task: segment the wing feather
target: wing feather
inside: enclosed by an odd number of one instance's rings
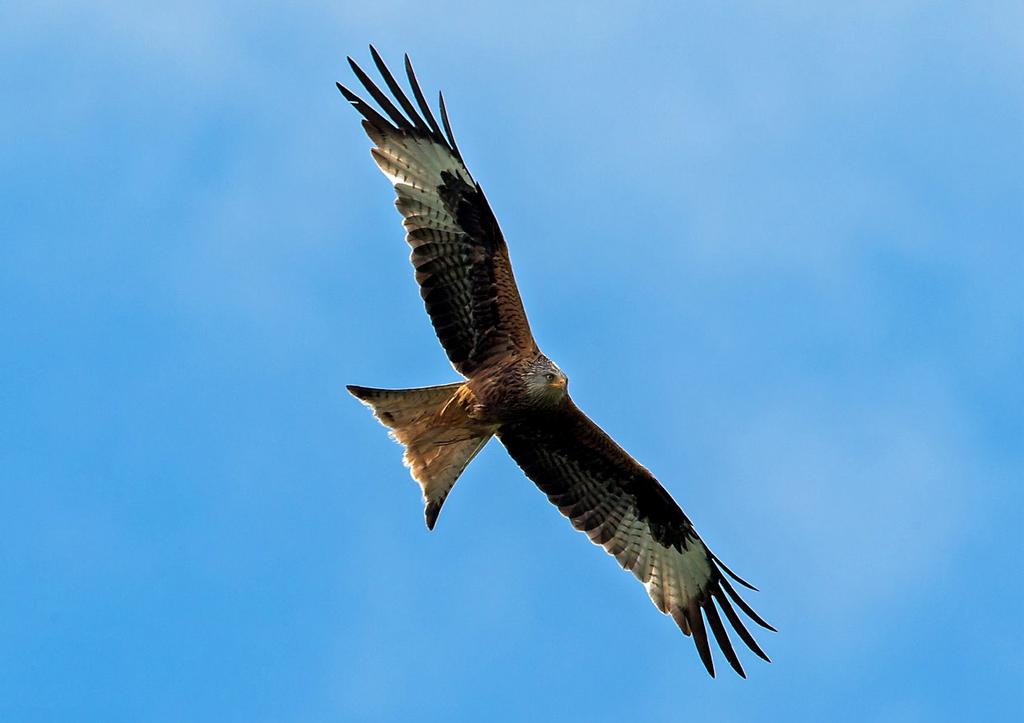
[[[339,83],[340,92],[364,118],[363,126],[373,143],[372,158],[397,191],[396,205],[401,214],[421,295],[442,346],[456,370],[469,378],[490,366],[517,356],[531,357],[538,353],[514,278],[506,244],[486,197],[464,164],[452,132],[443,97],[438,102],[444,131],[430,110],[407,55],[404,62],[415,105],[372,45],[371,57],[394,101],[349,57],[352,71],[381,112]]]
[[[369,47],[373,61],[384,79],[386,84],[394,97],[398,100],[408,118],[411,119],[417,130],[421,133],[429,135],[430,129],[419,115],[409,100],[407,96],[390,71],[374,46],[370,45]]]
[[[754,623],[774,631],[738,594],[727,576],[740,580],[709,551],[684,513],[648,470],[641,466],[569,400],[559,412],[529,415],[503,425],[496,433],[515,461],[570,521],[643,582],[653,603],[664,613],[670,615],[685,635],[692,636],[699,656],[710,675],[715,675],[708,628],[729,665],[740,675],[746,677],[715,601],[738,636],[759,658],[768,659],[730,603],[730,598]]]
[[[399,129],[406,132],[411,132],[415,130],[409,120],[402,115],[390,100],[351,57],[346,58],[355,75],[373,99]]]
[[[404,58],[407,76],[415,98],[420,110],[431,128],[434,140],[440,143],[444,142],[441,130],[429,106],[426,101],[409,57],[407,53]]]
[[[716,675],[709,642],[700,607],[693,601],[683,610],[689,625],[696,648],[705,667],[712,678]],[[680,608],[673,608],[674,612]]]
[[[719,647],[722,651],[727,660],[736,673],[745,678],[746,675],[743,669],[716,607],[712,599],[704,607],[704,611]]]
[[[720,591],[714,591],[712,594],[722,609],[733,628],[744,642],[754,653],[767,662],[771,662],[766,653],[762,650],[732,606],[727,597]]]
[[[447,112],[443,93],[439,93],[439,105],[445,134],[454,154],[457,158],[462,159],[461,153],[454,138],[451,128]]]

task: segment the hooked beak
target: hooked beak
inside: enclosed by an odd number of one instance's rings
[[[550,388],[559,389],[565,389],[567,385],[567,379],[563,377],[557,378],[548,385]]]

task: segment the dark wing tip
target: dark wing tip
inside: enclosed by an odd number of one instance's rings
[[[398,102],[407,117],[415,127],[418,132],[429,136],[431,131],[418,112],[376,49],[370,44],[370,49],[373,61],[391,93]]]
[[[751,651],[764,660],[770,663],[770,659],[762,649],[746,627],[741,619],[732,606],[727,595],[719,588],[715,588],[712,592],[729,622],[741,639]]]
[[[408,52],[404,56],[404,65],[415,102],[415,106],[388,68],[374,45],[369,44],[371,56],[385,83],[402,109],[398,109],[392,101],[370,78],[351,56],[345,57],[356,77],[370,96],[384,112],[383,116],[372,106],[340,83],[335,83],[341,93],[372,126],[383,132],[398,130],[407,133],[423,134],[441,145],[446,145],[459,162],[463,159],[452,132],[443,96],[439,92],[439,107],[442,124],[436,120],[418,82]]]
[[[712,596],[707,596],[702,606],[715,638],[722,652],[735,672],[743,678],[747,677],[737,655],[716,607]]]
[[[407,52],[404,57],[404,62],[407,78],[412,89],[414,97],[423,115],[431,130],[432,136],[438,142],[444,144],[445,142],[442,132],[425,98],[413,68],[409,54]]]
[[[381,132],[385,132],[395,129],[387,120],[361,98],[339,82],[335,82],[337,87],[343,96],[363,117],[371,126],[377,129]]]
[[[368,93],[398,129],[408,132],[414,130],[413,124],[403,115],[365,72],[352,58],[348,57],[348,61],[353,72]]]
[[[460,160],[462,160],[462,155],[457,145],[452,132],[444,99],[443,93],[439,92],[439,104],[444,130],[454,155]]]
[[[747,616],[756,623],[762,627],[773,632],[778,632],[777,629],[765,621],[738,593],[725,577],[720,577],[720,582],[722,587],[728,595]]]
[[[671,615],[677,625],[684,634],[692,637],[702,663],[711,677],[715,678],[715,669],[707,633],[699,607],[692,599],[686,608],[675,605],[664,611]]]
[[[700,657],[707,671],[713,679],[715,676],[715,671],[712,655],[705,625],[698,606],[692,605],[686,612],[686,616],[693,634],[692,636]]]
[[[351,91],[339,82],[336,82],[336,86],[343,96],[350,102],[356,102],[360,99]]]
[[[713,553],[708,552],[715,563],[736,582],[752,591],[759,592],[759,589],[733,572],[724,562]]]

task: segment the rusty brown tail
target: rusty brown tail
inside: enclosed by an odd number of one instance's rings
[[[371,409],[378,420],[391,430],[390,435],[405,447],[403,460],[422,489],[425,502],[425,517],[428,528],[433,529],[444,501],[463,470],[492,436],[488,430],[483,432],[472,424],[458,398],[462,382],[447,385],[399,390],[378,389],[349,385],[348,391]]]

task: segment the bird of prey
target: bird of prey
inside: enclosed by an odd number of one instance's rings
[[[395,390],[347,386],[404,447],[404,461],[424,493],[426,526],[432,530],[445,500],[462,471],[494,435],[499,439],[513,459],[576,529],[583,531],[643,583],[654,604],[692,638],[707,672],[714,677],[714,665],[705,620],[727,661],[739,675],[746,677],[722,619],[723,614],[739,638],[759,657],[769,660],[736,612],[734,605],[760,626],[775,631],[742,598],[729,580],[754,590],[710,552],[685,513],[653,475],[581,411],[569,396],[567,375],[537,347],[514,278],[506,242],[482,190],[466,166],[451,129],[443,95],[439,95],[440,125],[428,105],[406,54],[405,69],[415,105],[372,46],[371,56],[392,97],[388,97],[350,57],[351,68],[379,110],[339,83],[339,91],[363,117],[362,125],[372,142],[371,156],[395,189],[422,299],[437,335],[453,367],[466,380],[440,386]]]

